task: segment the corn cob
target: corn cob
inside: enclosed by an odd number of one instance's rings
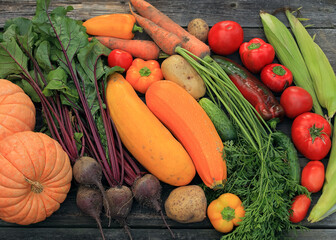
[[[291,30],[293,32],[303,57],[310,74],[312,81],[318,100],[322,107],[326,108],[328,112],[328,117],[332,118],[336,111],[336,77],[328,59],[322,50],[314,41],[306,29],[302,24],[290,11],[286,10],[286,15],[289,21]]]

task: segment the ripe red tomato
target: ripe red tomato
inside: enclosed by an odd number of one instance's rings
[[[296,196],[293,200],[293,202],[291,208],[292,212],[290,216],[290,221],[294,223],[297,223],[302,221],[306,216],[310,206],[311,202],[311,200],[304,194],[303,194]]]
[[[215,24],[210,30],[208,34],[208,43],[212,51],[220,55],[229,55],[233,53],[238,50],[243,41],[244,36],[242,27],[237,22],[231,21],[222,21]]]
[[[321,190],[324,182],[325,174],[325,169],[323,163],[319,161],[311,161],[303,168],[301,176],[301,185],[305,187],[306,187],[309,192],[315,193]]]
[[[313,101],[311,95],[304,89],[300,87],[296,86],[292,86],[285,89],[280,98],[280,103],[283,107],[285,111],[286,116],[289,118],[294,118],[303,113],[311,111],[313,105]]]
[[[331,142],[330,138],[331,134],[331,127],[328,121],[320,115],[311,112],[307,112],[300,115],[294,119],[291,130],[291,136],[294,144],[297,149],[307,158],[311,160],[320,160],[324,158],[328,153],[331,147]]]
[[[109,67],[119,66],[120,67],[124,68],[125,72],[131,66],[133,59],[132,55],[129,53],[125,51],[117,49],[115,49],[111,51],[108,57],[108,63]]]

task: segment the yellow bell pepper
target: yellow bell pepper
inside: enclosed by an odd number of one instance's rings
[[[207,209],[207,214],[210,221],[214,228],[218,231],[223,233],[227,233],[233,230],[234,226],[238,226],[242,219],[245,215],[245,211],[241,201],[238,196],[230,193],[224,193],[218,198],[210,203]]]

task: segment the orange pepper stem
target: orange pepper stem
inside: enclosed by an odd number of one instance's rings
[[[132,30],[133,34],[134,32],[138,32],[142,33],[143,32],[143,28],[135,24],[134,25]]]
[[[139,72],[142,77],[145,77],[146,75],[146,77],[150,75],[151,74],[151,70],[147,67],[144,67],[140,69]]]
[[[235,217],[235,209],[232,208],[228,206],[224,208],[221,212],[221,213],[223,220],[230,221],[234,219]]]

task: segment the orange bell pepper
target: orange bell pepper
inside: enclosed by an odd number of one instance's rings
[[[134,32],[138,31],[142,33],[143,29],[135,24],[136,22],[135,17],[130,14],[114,13],[116,14],[112,14],[102,15],[96,16],[89,19],[84,22],[83,25],[86,29],[86,32],[91,35],[100,36],[105,36],[118,38],[130,40],[134,38]]]
[[[210,221],[213,226],[216,230],[220,232],[225,233],[231,232],[234,226],[238,226],[242,219],[245,215],[245,211],[241,201],[238,196],[230,193],[225,193],[215,200],[210,203],[207,209],[207,214]]]
[[[160,65],[157,60],[150,60],[146,61],[139,58],[137,58],[133,60],[132,64],[126,73],[126,79],[132,86],[135,90],[139,92],[144,94],[152,83],[163,79],[163,75],[161,70]]]

